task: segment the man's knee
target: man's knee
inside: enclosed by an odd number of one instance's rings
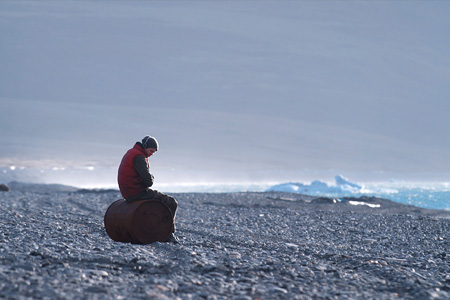
[[[176,200],[173,197],[165,195],[166,196],[162,198],[162,202],[171,209],[171,210],[176,211],[178,204]]]
[[[133,202],[139,200],[145,200],[143,199],[158,201],[166,205],[171,211],[174,216],[178,206],[178,202],[172,197],[168,195],[162,193],[156,190],[153,190],[149,189],[149,190],[136,196],[129,198],[126,199],[127,202]]]
[[[169,196],[169,198],[172,203],[172,204],[176,209],[178,205],[178,203],[175,198]]]

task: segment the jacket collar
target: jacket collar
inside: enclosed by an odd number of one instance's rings
[[[141,143],[140,142],[136,142],[136,143],[133,148],[143,153],[143,154],[147,159],[148,157]]]

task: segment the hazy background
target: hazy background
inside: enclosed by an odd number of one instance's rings
[[[124,153],[146,134],[156,136],[161,150],[150,160],[153,172],[159,183],[206,182],[272,181],[328,179],[339,173],[356,180],[416,179],[421,180],[450,180],[449,98],[450,92],[450,2],[442,1],[13,1],[1,0],[0,5],[0,156],[1,178],[74,184],[94,184],[115,185],[117,167]]]

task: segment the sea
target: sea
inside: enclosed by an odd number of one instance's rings
[[[330,197],[334,198],[351,197],[372,196],[389,199],[402,204],[411,205],[424,208],[446,210],[450,211],[450,182],[410,182],[400,181],[380,182],[350,183],[353,185],[316,181],[311,183],[293,183],[291,182],[278,184],[250,182],[251,183],[214,183],[192,184],[173,185],[161,186],[160,189],[167,192],[189,192],[212,193],[239,192],[256,192],[275,191],[291,193],[298,193],[321,197]]]
[[[389,199],[393,201],[409,205],[432,209],[450,210],[450,182],[428,182],[418,181],[414,182],[397,180],[370,182],[354,182],[341,175],[336,175],[334,183],[317,180],[310,182],[247,182],[241,181],[232,183],[214,182],[166,183],[156,183],[154,188],[166,193],[212,193],[257,192],[274,191],[292,193],[298,193],[321,197],[330,197],[334,198],[349,197],[374,196]],[[24,168],[0,167],[0,183],[17,182],[24,182],[71,185],[80,188],[111,189],[118,189],[115,177],[116,170],[107,170],[103,173],[114,175],[94,187],[87,184],[99,179],[103,176],[101,172],[94,172],[94,167],[79,171],[64,169],[41,170],[33,173]],[[86,181],[80,181],[80,177]],[[71,184],[76,182],[79,184]]]

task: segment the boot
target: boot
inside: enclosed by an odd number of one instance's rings
[[[171,233],[169,237],[166,242],[171,243],[178,244],[180,243],[178,239],[174,234],[175,233]]]

